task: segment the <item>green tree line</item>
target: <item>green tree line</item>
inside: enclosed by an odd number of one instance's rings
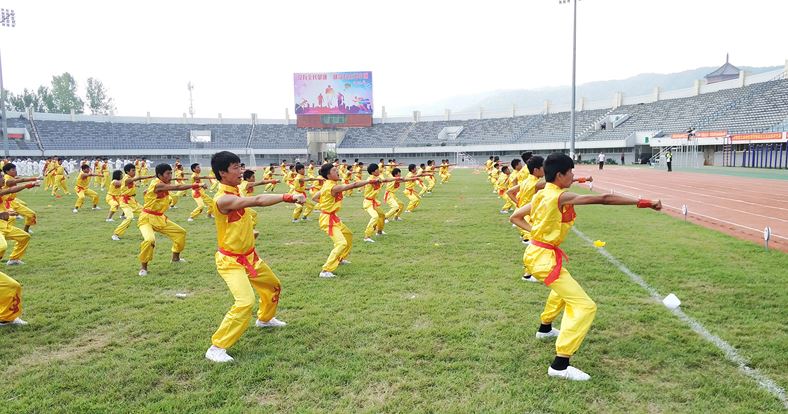
[[[72,109],[77,113],[84,113],[86,107],[93,115],[107,115],[114,111],[115,107],[114,102],[103,83],[98,79],[91,77],[87,79],[86,92],[84,101],[77,93],[77,83],[74,77],[68,72],[53,76],[50,85],[42,85],[35,89],[25,89],[20,93],[15,93],[5,90],[5,103],[8,110],[23,112],[30,108],[35,112],[60,113],[70,113]]]

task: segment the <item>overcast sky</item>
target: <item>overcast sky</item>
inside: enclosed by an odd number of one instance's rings
[[[193,82],[196,117],[245,117],[254,111],[262,118],[283,118],[285,106],[293,110],[292,72],[372,70],[374,78],[374,103],[376,114],[384,104],[391,115],[448,97],[500,89],[519,89],[571,84],[571,48],[572,4],[558,4],[558,0],[542,0],[451,2],[422,0],[372,1],[217,1],[213,2],[4,0],[0,6],[16,9],[16,28],[0,28],[0,40],[5,88],[15,92],[49,83],[53,75],[67,71],[76,77],[82,90],[88,76],[103,80],[121,115],[179,116],[188,110],[187,82]],[[788,56],[788,0],[751,0],[744,2],[680,0],[583,0],[578,3],[578,83],[624,78],[643,72],[665,73],[723,64],[726,52],[731,54],[731,62],[739,66],[782,66]]]

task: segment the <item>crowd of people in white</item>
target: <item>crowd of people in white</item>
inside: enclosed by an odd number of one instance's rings
[[[25,159],[20,159],[18,158],[11,161],[16,165],[18,174],[21,176],[37,176],[42,174],[45,163],[45,159],[35,160],[29,158]],[[64,159],[62,165],[68,173],[75,172],[84,161],[92,164],[93,159],[83,159],[79,160],[71,158],[73,159]],[[133,163],[135,160],[123,159],[118,159],[113,160],[109,158],[108,163],[112,170],[122,170],[124,165],[129,163]]]

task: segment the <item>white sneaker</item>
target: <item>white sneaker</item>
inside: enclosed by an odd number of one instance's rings
[[[526,245],[530,245],[530,240],[522,239],[522,244]]]
[[[119,241],[121,240],[120,237],[114,234],[113,234],[111,238],[111,239],[115,241]]]
[[[548,376],[561,378],[569,380],[578,381],[586,381],[591,379],[590,375],[572,366],[568,366],[566,370],[556,370],[551,367],[548,368]]]
[[[381,231],[376,234],[380,235],[384,235],[388,234],[384,231]]]
[[[22,260],[16,259],[11,259],[6,262],[6,265],[10,266],[19,265],[23,265],[25,264]]]
[[[344,260],[344,259],[339,262],[340,265],[347,265],[351,264],[351,262],[347,260]]]
[[[557,328],[552,328],[550,332],[542,333],[544,332],[538,332],[537,330],[535,337],[538,339],[545,339],[553,337],[557,337],[560,333],[560,330],[556,329]]]
[[[387,225],[389,223],[389,219],[385,219],[384,221]]]
[[[112,218],[108,218],[104,221],[109,222],[114,222],[114,219]]]
[[[507,214],[509,213],[508,210],[500,210],[500,214]]]
[[[367,237],[362,240],[365,242],[373,243],[376,241],[371,238]]]
[[[187,220],[187,222],[193,222],[194,220],[193,218],[189,217]]]
[[[148,271],[144,269],[140,269],[139,273],[137,274],[140,276],[146,276],[148,275]]]
[[[539,283],[539,280],[529,274],[524,274],[521,279],[523,281],[534,283]]]
[[[321,271],[319,275],[320,278],[333,278],[337,276],[331,272],[327,271]]]
[[[299,221],[298,219],[294,219],[290,222],[294,223],[298,223]]]
[[[78,209],[76,208],[75,208],[71,211],[74,213],[78,213]]]
[[[187,262],[187,260],[183,258],[179,258],[180,259],[176,261],[174,260],[173,259],[172,263],[183,263]]]
[[[288,324],[275,318],[273,318],[267,322],[264,322],[258,319],[255,324],[256,327],[264,328],[269,327],[283,327],[287,325]]]
[[[404,220],[400,217],[397,217],[393,220],[398,221],[402,221]]]
[[[408,210],[406,210],[405,213],[412,213],[412,211]]]
[[[228,355],[225,349],[217,347],[212,345],[206,352],[205,356],[208,360],[219,363],[225,363],[235,361],[232,357]]]
[[[99,206],[95,206],[91,209],[94,210],[101,210],[101,207]]]
[[[15,325],[28,325],[28,322],[25,321],[18,317],[12,321],[8,322],[0,322],[0,326]]]

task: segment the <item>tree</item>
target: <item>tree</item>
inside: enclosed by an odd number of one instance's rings
[[[28,90],[26,87],[20,95],[9,94],[9,98],[7,104],[9,109],[20,112],[24,112],[31,106],[35,112],[46,112],[39,96],[35,90]]]
[[[54,112],[63,113],[70,113],[72,109],[77,113],[83,113],[84,109],[84,101],[76,95],[77,86],[76,81],[70,73],[65,72],[61,75],[52,77],[52,88],[51,93],[54,106]]]
[[[56,107],[54,97],[47,86],[41,85],[38,89],[36,94],[38,98],[39,106],[33,109],[37,112],[56,112]]]
[[[100,80],[91,77],[87,79],[86,95],[88,107],[93,115],[107,115],[115,111],[114,103],[112,98],[108,96],[107,91]]]

